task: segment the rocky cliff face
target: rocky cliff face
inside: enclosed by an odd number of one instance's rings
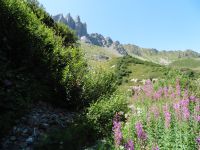
[[[121,54],[122,55],[127,55],[127,53],[125,49],[124,50],[123,45],[120,44],[119,41],[114,42],[110,37],[105,37],[102,35],[97,33],[93,33],[89,34],[87,32],[87,27],[86,23],[82,23],[80,17],[78,16],[77,15],[76,19],[73,19],[70,14],[67,14],[64,18],[63,14],[59,14],[55,16],[53,16],[53,19],[57,22],[61,22],[65,24],[71,28],[73,31],[74,29],[77,35],[80,39],[82,41],[86,43],[87,43],[103,47],[110,47],[110,48],[115,50]]]
[[[59,14],[55,16],[53,16],[53,19],[57,22],[61,22],[67,25],[72,29],[75,30],[78,37],[86,36],[88,35],[87,31],[87,27],[86,23],[82,23],[79,16],[77,16],[75,20],[72,18],[70,14],[67,14],[64,18],[63,14]]]

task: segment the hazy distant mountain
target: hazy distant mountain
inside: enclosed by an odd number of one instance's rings
[[[163,50],[159,51],[157,49],[149,48],[142,48],[136,45],[132,44],[122,44],[121,45],[119,41],[114,41],[109,37],[105,37],[102,35],[98,33],[94,33],[88,34],[87,31],[87,27],[86,23],[82,23],[80,18],[78,15],[74,20],[69,13],[64,18],[63,14],[59,14],[53,17],[54,20],[58,22],[62,22],[67,25],[76,32],[77,35],[80,39],[83,42],[94,45],[107,48],[107,49],[116,51],[121,55],[127,55],[127,54],[140,58],[144,60],[152,61],[160,64],[164,64],[167,65],[178,59],[183,58],[199,58],[200,54],[194,51],[190,50],[180,51],[182,50],[175,50],[167,51]]]

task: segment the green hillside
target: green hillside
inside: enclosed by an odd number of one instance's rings
[[[185,59],[180,59],[175,61],[170,64],[171,67],[177,68],[181,69],[179,68],[187,68],[191,69],[195,71],[200,71],[200,59],[198,58],[183,58]]]
[[[200,56],[200,54],[191,50],[181,51],[180,50],[174,51],[176,50],[170,51],[159,51],[156,49],[142,48],[138,46],[129,44],[125,45],[124,46],[129,55],[134,56],[136,56],[135,55],[146,60],[161,64],[166,65],[168,65],[174,61],[175,61],[181,58],[199,58]]]

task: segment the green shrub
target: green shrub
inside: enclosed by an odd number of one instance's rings
[[[109,97],[102,97],[96,102],[92,104],[91,105],[88,109],[87,115],[86,115],[89,121],[94,125],[95,129],[100,133],[97,134],[106,136],[110,135],[110,134],[112,130],[112,126],[113,116],[114,116],[116,112],[120,112],[121,111],[125,113],[127,112],[127,100],[125,94],[115,93]]]
[[[101,97],[107,95],[111,95],[116,89],[116,78],[113,72],[106,71],[102,69],[98,70],[95,70],[93,73],[92,70],[85,76],[84,81],[83,92],[82,97],[83,103],[86,107],[87,106],[92,102],[94,102],[96,101]]]
[[[51,18],[44,10],[33,3],[30,3],[25,0],[4,0],[0,2],[0,16],[1,20],[0,25],[0,66],[1,70],[0,75],[0,107],[1,111],[0,116],[0,129],[1,127],[0,135],[3,135],[6,130],[8,129],[18,116],[24,112],[33,101],[43,100],[57,104],[65,104],[64,106],[73,101],[73,97],[76,97],[77,93],[71,91],[79,88],[84,68],[86,68],[86,64],[79,49],[76,46],[76,38],[72,31],[63,25],[55,23]]]

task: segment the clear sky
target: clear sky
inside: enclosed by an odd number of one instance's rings
[[[196,51],[200,52],[200,0],[39,0],[39,1],[51,15],[55,15],[61,13],[65,15],[70,12],[73,18],[78,15],[81,17],[81,21],[87,23],[88,33],[99,33],[105,36],[110,36],[114,40],[118,40],[122,43],[126,43],[135,44],[142,47],[151,48],[156,48],[160,50],[179,50],[192,49]]]

